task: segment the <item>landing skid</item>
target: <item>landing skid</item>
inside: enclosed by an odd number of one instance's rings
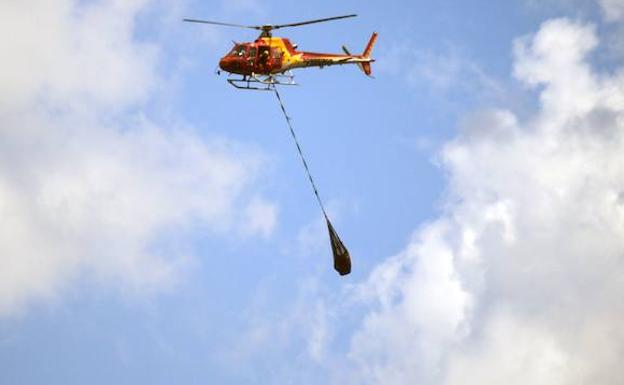
[[[294,75],[289,71],[281,74],[261,75],[256,74],[248,75],[243,75],[242,78],[228,78],[227,81],[233,86],[238,89],[252,90],[267,91],[271,91],[275,86],[282,85],[298,85],[294,80]]]

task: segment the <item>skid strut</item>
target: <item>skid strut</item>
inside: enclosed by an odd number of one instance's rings
[[[243,75],[242,78],[228,78],[227,81],[233,86],[239,89],[265,91],[271,91],[275,85],[288,85],[290,86],[298,84],[294,80],[294,75],[289,71],[283,73],[267,75],[254,74],[248,75]]]

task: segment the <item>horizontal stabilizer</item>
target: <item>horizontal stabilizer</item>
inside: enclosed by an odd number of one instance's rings
[[[370,64],[368,63],[364,63],[358,62],[356,63],[359,69],[365,74],[372,77],[370,74]],[[343,51],[346,55],[353,56],[350,52],[348,48],[344,45],[343,44],[342,49]],[[368,71],[367,69],[365,65],[365,64],[368,65]]]

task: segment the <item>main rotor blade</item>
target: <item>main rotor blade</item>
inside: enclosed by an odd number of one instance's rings
[[[207,24],[225,26],[244,28],[254,29],[259,30],[263,29],[262,28],[258,26],[251,26],[243,25],[228,23],[217,22],[205,20],[195,19],[190,19],[186,18],[182,21],[189,22]]]
[[[304,25],[323,22],[341,19],[354,17],[358,16],[355,14],[351,14],[349,15],[339,16],[321,19],[307,21],[294,23],[285,24],[272,26],[273,29],[277,29],[285,27],[291,27]]]

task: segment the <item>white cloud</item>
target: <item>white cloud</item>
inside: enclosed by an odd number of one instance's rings
[[[440,159],[449,176],[449,199],[444,216],[418,230],[406,250],[379,266],[359,289],[360,299],[370,308],[351,340],[350,356],[351,372],[337,376],[342,384],[349,377],[354,384],[557,384],[566,385],[592,383],[618,384],[622,376],[621,352],[624,347],[624,307],[620,297],[624,287],[624,133],[624,69],[604,74],[591,67],[586,57],[598,43],[594,27],[561,18],[544,23],[537,34],[516,41],[514,75],[528,87],[539,88],[541,107],[535,115],[521,121],[510,111],[486,111],[467,121],[456,139],[446,145]]]
[[[624,0],[599,0],[600,5],[607,20],[612,21],[617,21],[624,20]]]
[[[58,296],[64,287],[86,274],[112,286],[141,292],[159,289],[172,283],[188,260],[191,247],[179,247],[180,239],[192,240],[194,229],[200,228],[204,234],[213,234],[233,229],[238,233],[268,236],[275,225],[275,208],[260,198],[248,198],[249,185],[259,170],[262,158],[243,146],[223,139],[204,139],[191,128],[175,123],[159,124],[142,115],[140,105],[149,100],[152,87],[158,79],[157,46],[138,42],[133,38],[135,17],[147,5],[147,1],[111,1],[91,3],[41,0],[34,2],[1,2],[0,7],[0,44],[3,48],[3,65],[0,74],[0,272],[0,316],[20,311],[32,300]]]
[[[290,254],[306,257],[312,257],[316,258],[320,255],[324,255],[327,250],[329,242],[327,225],[326,220],[322,214],[314,216],[310,221],[302,226],[296,236],[297,244],[294,249]],[[344,209],[339,201],[331,200],[324,203],[329,217],[334,225],[339,224],[341,217],[341,213]]]
[[[525,4],[530,8],[538,10],[574,12],[577,16],[582,15],[586,17],[593,15],[597,11],[601,12],[606,21],[613,22],[623,21],[624,17],[624,0],[524,0]]]
[[[529,320],[514,316],[498,315],[490,320],[487,326],[483,342],[473,347],[469,346],[452,358],[450,362],[448,375],[445,383],[452,385],[466,384],[468,378],[470,383],[485,384],[493,384],[502,382],[512,385],[535,384],[564,384],[563,378],[574,375],[575,367],[571,366],[568,356],[559,346],[553,335],[549,331],[542,328],[539,322],[533,323]]]
[[[442,221],[429,226],[421,232],[407,250],[376,268],[362,288],[363,299],[368,302],[376,303],[378,308],[366,316],[359,331],[353,336],[350,358],[355,363],[357,375],[352,378],[352,384],[382,384],[435,383],[440,371],[436,369],[448,350],[461,335],[464,314],[471,305],[471,297],[463,288],[454,269],[454,253],[443,237],[449,224]]]
[[[242,227],[243,233],[247,235],[261,235],[266,238],[271,235],[276,224],[277,218],[277,209],[275,205],[271,203],[258,198],[257,198],[250,201],[248,205],[245,209]]]
[[[28,5],[18,2],[3,2],[0,6],[1,23],[0,28],[3,50],[3,69],[0,73],[0,82],[3,91],[0,95],[0,105],[12,106],[33,102],[37,97],[64,107],[69,103],[74,107],[87,101],[106,106],[125,106],[144,97],[154,77],[153,62],[156,47],[132,41],[134,17],[145,1],[111,1],[82,6],[71,0],[51,1],[40,0]]]
[[[450,44],[441,49],[434,51],[414,47],[409,43],[391,45],[386,51],[381,53],[378,70],[401,78],[409,85],[418,89],[420,93],[425,92],[438,99],[438,103],[465,104],[465,101],[457,102],[466,99],[471,101],[480,100],[502,99],[507,97],[500,83],[484,71],[481,66],[458,48]]]
[[[317,278],[299,280],[294,292],[297,298],[284,309],[276,303],[275,295],[270,293],[274,290],[268,288],[269,281],[265,281],[256,291],[253,303],[242,315],[245,325],[228,338],[214,359],[238,381],[255,383],[259,381],[265,384],[281,384],[285,383],[312,384],[327,382],[329,346],[334,336],[334,329],[331,325],[336,325],[339,321],[333,311],[336,306],[328,303],[328,290]],[[283,290],[284,286],[280,284],[278,289]]]

